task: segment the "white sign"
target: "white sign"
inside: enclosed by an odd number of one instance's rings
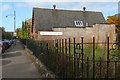
[[[76,27],[77,26],[83,27],[83,21],[77,20],[78,21],[74,21]]]
[[[13,36],[16,36],[16,32],[15,33],[14,31]]]
[[[44,31],[40,32],[40,35],[52,35],[50,36],[55,35],[63,35],[63,33],[61,32],[51,32]]]

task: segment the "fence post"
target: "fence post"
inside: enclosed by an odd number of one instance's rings
[[[74,56],[73,54],[74,61],[73,68],[74,78],[76,78],[76,68],[75,70],[76,66],[76,58],[75,45],[75,36],[73,40],[74,42]]]
[[[47,48],[47,53],[48,51],[48,41],[46,44]]]
[[[62,56],[61,54],[63,63],[62,66],[62,71],[63,75],[62,73],[64,79],[64,39],[62,39]]]
[[[49,53],[49,51],[48,51],[48,42],[46,43],[46,48],[47,48],[47,54],[44,55],[48,56]],[[47,63],[48,62],[46,58],[46,64],[48,66]],[[47,58],[47,57],[46,57]]]
[[[52,47],[56,48],[56,40],[53,40],[54,44],[54,46]]]
[[[95,79],[95,37],[93,37],[93,80]]]
[[[117,61],[115,61],[115,80],[117,79]]]
[[[79,70],[79,66],[80,60],[79,62],[80,58],[81,57],[77,57],[77,78],[79,79],[80,74],[79,76],[80,71]]]
[[[57,69],[59,66],[57,64],[57,60],[58,48],[58,38],[56,41],[56,53],[54,54],[55,56],[55,66],[54,64],[55,68],[55,73],[57,76]]]
[[[70,37],[69,39],[69,63],[70,61]]]
[[[64,40],[62,38],[62,56],[64,52]]]
[[[83,80],[83,68],[84,70],[83,66],[84,68],[83,61],[83,56],[84,58],[83,49],[83,37],[81,37],[81,41],[82,43],[81,48],[82,60],[82,80]]]
[[[100,72],[99,76],[100,80],[101,80],[102,74],[101,76],[101,72],[102,60],[100,56],[100,65],[99,74]]]
[[[68,50],[69,48],[68,57],[68,64],[72,64],[70,63],[71,59],[70,61],[71,58],[71,54],[70,56],[71,52],[70,54],[71,50],[70,45],[70,37],[68,40]],[[68,66],[68,70],[72,69],[71,68],[71,66]],[[69,72],[69,77],[71,75]]]
[[[87,55],[87,80],[89,80],[89,57]]]
[[[64,62],[65,66],[65,78],[67,78],[67,39],[65,39],[65,64]]]
[[[60,52],[61,54],[61,39],[59,39],[59,40]]]
[[[107,37],[107,80],[108,80],[109,76],[109,37]]]

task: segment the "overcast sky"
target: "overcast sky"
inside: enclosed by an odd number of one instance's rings
[[[17,2],[10,1],[8,2],[6,1],[0,2],[0,12],[2,12],[2,14],[0,14],[0,26],[1,26],[5,27],[6,31],[14,31],[13,27],[14,23],[13,16],[14,9],[16,12],[16,27],[19,28],[21,27],[22,23],[22,21],[25,21],[25,19],[28,19],[32,17],[32,11],[33,7],[48,8],[52,8],[50,9],[54,8],[51,6],[54,4],[56,4],[57,8],[57,9],[76,10],[82,10],[83,7],[86,7],[86,10],[91,11],[97,11],[102,12],[106,20],[107,18],[107,16],[113,15],[118,13],[118,4],[117,0],[116,2],[114,2],[111,0],[113,2],[99,2],[101,1],[97,2],[98,1],[94,2],[74,2],[71,0],[70,1],[66,0],[64,0],[68,2],[46,2],[48,1],[44,2],[28,2],[28,0],[25,0],[20,2],[19,1]],[[6,16],[8,15],[10,16],[6,18],[5,16]]]

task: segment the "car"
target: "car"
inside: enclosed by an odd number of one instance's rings
[[[2,41],[2,53],[6,52],[4,51],[6,50],[10,47],[10,43],[7,41]]]
[[[4,39],[3,42],[5,42],[9,44],[9,46],[10,48],[11,44],[10,40],[6,39]]]
[[[2,53],[6,52],[4,51],[7,50],[13,43],[14,45],[15,41],[14,39],[8,40],[9,39],[4,39],[0,42],[3,42],[1,43],[2,49]]]
[[[14,39],[11,39],[10,42],[10,44],[14,44]]]
[[[2,53],[4,53],[6,49],[7,45],[4,43],[2,43]]]

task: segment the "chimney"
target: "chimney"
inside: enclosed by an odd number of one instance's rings
[[[85,11],[86,7],[83,7],[83,11]]]
[[[56,5],[54,3],[53,8],[56,9]]]

